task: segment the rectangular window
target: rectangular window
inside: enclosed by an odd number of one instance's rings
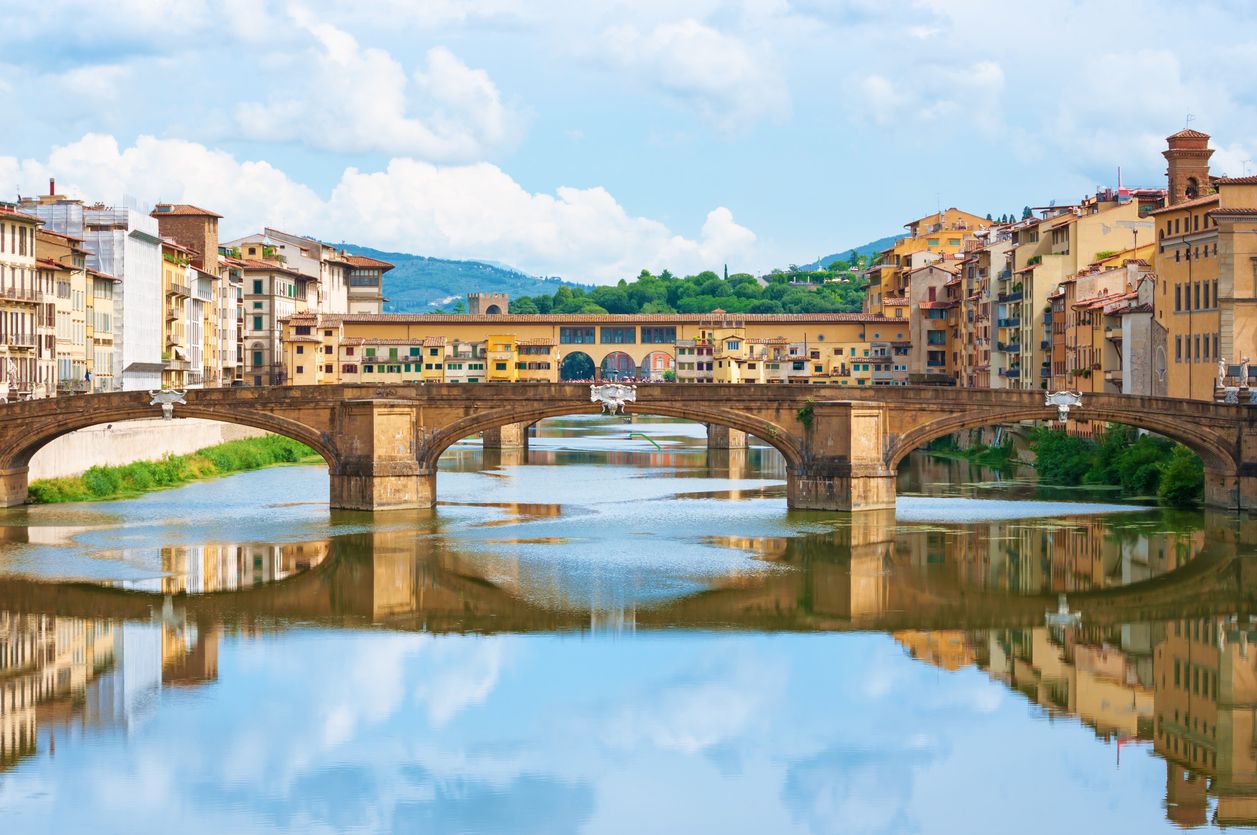
[[[258,295],[263,294],[263,280],[259,279],[255,279],[252,284],[253,286],[253,294]]]
[[[1177,363],[1182,361],[1182,336],[1175,336],[1175,359]]]
[[[263,352],[259,351],[252,351],[252,363],[255,368],[263,366]]]
[[[1175,284],[1175,311],[1177,312],[1182,310],[1182,288],[1180,284]]]
[[[634,344],[636,341],[636,327],[602,327],[600,334],[600,342],[603,344]]]
[[[660,326],[643,326],[641,329],[641,342],[644,344],[671,344],[676,342],[676,330],[675,326],[662,327]]]
[[[258,331],[263,330],[263,316],[254,315],[253,318],[253,330]]]
[[[311,335],[312,329],[310,326],[296,326],[295,331],[297,335]]]
[[[376,348],[366,348],[364,353],[366,357],[374,357],[376,354]]]
[[[946,342],[946,336],[945,331],[933,330],[927,332],[927,344],[932,345],[944,345]]]
[[[324,366],[325,373],[332,374],[335,366],[328,364]]]
[[[362,369],[364,373],[371,373],[375,370],[373,365],[363,365]]]
[[[595,341],[595,329],[592,327],[560,327],[560,342],[563,344],[593,344]]]
[[[499,371],[503,371],[507,370],[507,363],[503,362],[496,362],[495,365],[495,369]]]
[[[304,372],[304,367],[302,366],[296,366],[296,373],[300,374]]]
[[[304,346],[300,345],[296,346],[296,354],[300,354],[299,355],[304,353]]]
[[[429,356],[439,356],[442,349],[436,348],[429,348]]]
[[[1201,309],[1201,283],[1197,282],[1194,286],[1194,309]]]
[[[399,355],[399,348],[389,348],[389,352],[388,355],[389,359],[394,360],[398,359]]]

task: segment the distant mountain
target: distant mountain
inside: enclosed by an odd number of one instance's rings
[[[835,260],[846,260],[853,248],[860,256],[871,256],[893,245],[902,235],[896,235],[882,238],[856,247],[846,249],[823,257],[818,260],[806,265],[802,265],[801,269],[805,271],[811,271],[823,269]]]
[[[540,278],[526,274],[507,266],[478,261],[449,260],[402,253],[382,251],[367,247],[343,243],[335,245],[350,253],[380,259],[394,264],[395,268],[384,275],[385,312],[396,313],[449,312],[456,301],[471,292],[505,292],[513,299],[526,295],[552,294],[562,286],[582,286],[556,278]]]

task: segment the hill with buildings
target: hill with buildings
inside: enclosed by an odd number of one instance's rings
[[[396,266],[384,277],[385,312],[411,313],[432,312],[451,312],[465,301],[466,294],[474,292],[506,293],[513,298],[537,294],[552,294],[561,286],[581,286],[555,278],[537,278],[509,267],[482,262],[434,258],[404,253],[390,252],[349,244],[337,244],[350,253],[388,261]]]

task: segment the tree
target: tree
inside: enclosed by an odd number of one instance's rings
[[[1031,219],[1033,216],[1032,210],[1029,206],[1025,206],[1022,211],[1021,219],[1026,220]]]
[[[986,220],[988,221],[992,221],[993,223],[993,218],[990,212],[986,214]]]
[[[530,297],[520,297],[510,302],[510,312],[514,314],[536,314],[540,313],[538,306],[534,300]]]
[[[451,309],[454,314],[463,314],[467,313],[466,299],[460,298],[455,300]]]
[[[1176,445],[1162,473],[1157,495],[1165,502],[1175,506],[1191,506],[1197,504],[1203,496],[1204,484],[1203,464],[1198,456],[1189,449],[1181,445]]]

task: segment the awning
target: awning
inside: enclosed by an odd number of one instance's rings
[[[186,360],[187,358],[186,351],[182,347],[176,346],[173,349],[175,358],[181,360]]]

